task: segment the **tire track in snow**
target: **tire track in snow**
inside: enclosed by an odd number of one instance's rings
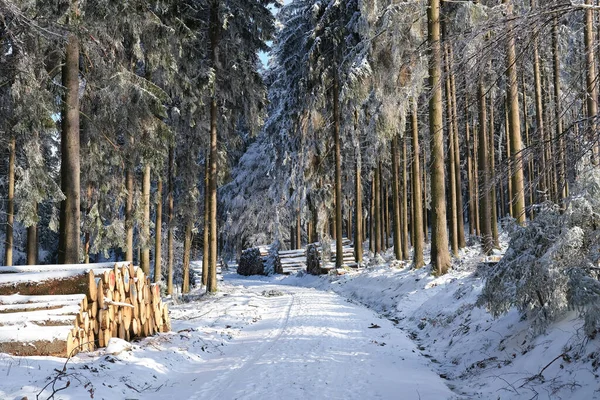
[[[205,383],[199,391],[191,399],[236,399],[238,390],[234,390],[237,384],[241,381],[247,378],[247,373],[250,368],[258,363],[263,356],[270,351],[281,338],[286,330],[289,323],[291,312],[295,302],[295,294],[287,291],[285,295],[289,296],[289,300],[285,306],[285,310],[282,316],[278,318],[277,326],[273,333],[268,335],[257,351],[253,352],[243,359],[238,361],[225,372],[218,377],[218,382],[213,381]],[[257,339],[243,339],[234,344],[234,346],[240,346],[249,345]],[[268,302],[277,299],[281,297],[275,297],[270,300],[263,299]],[[226,383],[235,383],[236,385],[229,385]],[[234,347],[230,345],[229,350]]]

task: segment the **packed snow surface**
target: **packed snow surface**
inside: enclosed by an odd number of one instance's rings
[[[310,398],[345,399],[445,399],[454,396],[443,381],[430,367],[430,361],[423,357],[409,338],[391,322],[365,307],[351,302],[331,291],[277,284],[277,278],[242,278],[236,275],[228,275],[217,296],[204,296],[185,304],[171,305],[174,332],[146,339],[134,345],[130,351],[119,341],[93,353],[79,355],[67,362],[66,372],[53,387],[60,388],[70,381],[69,387],[55,394],[56,399],[101,399],[164,399],[170,397],[184,399],[302,399]],[[46,384],[59,375],[66,360],[49,357],[19,357],[0,355],[0,399],[34,398]],[[39,398],[48,398],[52,392],[50,384]]]
[[[399,399],[443,400],[600,399],[599,373],[600,347],[597,339],[586,338],[581,329],[583,323],[575,311],[566,315],[541,335],[533,335],[527,322],[515,309],[496,320],[476,303],[487,274],[495,266],[481,263],[481,251],[474,248],[463,251],[450,273],[441,277],[432,276],[430,269],[412,270],[409,265],[376,257],[375,266],[341,276],[316,277],[305,275],[244,278],[227,272],[217,295],[206,295],[195,292],[183,302],[170,304],[173,332],[158,335],[129,345],[117,340],[110,348],[80,354],[68,361],[50,357],[15,357],[0,353],[0,399],[49,399],[54,392],[54,399]]]

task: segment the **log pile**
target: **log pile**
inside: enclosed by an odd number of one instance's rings
[[[343,258],[342,267],[358,268],[358,265],[355,261],[354,252],[354,248],[352,242],[346,238],[342,238],[343,254]],[[319,243],[315,243],[320,256],[321,264],[321,268],[323,269],[323,273],[326,273],[330,270],[335,268],[336,256],[336,244],[334,240],[330,246],[330,253],[331,255],[329,260],[323,260],[322,254],[323,254],[322,248]]]
[[[288,275],[306,269],[306,249],[302,248],[304,249],[281,251],[279,253],[279,257],[282,268],[283,274]]]
[[[39,273],[29,270],[21,272],[0,267],[0,308],[0,351],[18,355],[51,355],[67,357],[82,351],[90,351],[98,347],[105,347],[112,336],[128,340],[152,335],[157,332],[167,332],[171,329],[167,305],[162,302],[159,285],[151,283],[141,269],[129,263],[117,263],[111,268],[104,266],[90,268],[91,265],[66,266],[67,270],[44,271],[44,266],[38,266]],[[40,288],[44,288],[46,295],[39,295]]]
[[[306,248],[294,250],[283,250],[278,252],[279,259],[282,269],[282,273],[288,275],[303,270],[307,270],[307,255]],[[322,248],[320,243],[308,244],[314,246],[318,252],[318,256],[321,263],[322,273],[327,273],[328,270],[335,268],[336,253],[335,242],[331,243],[331,256],[329,260],[322,260]],[[343,267],[357,268],[358,264],[355,262],[354,253],[354,248],[351,241],[347,238],[343,238]],[[269,251],[269,246],[258,246],[264,264],[266,262]]]

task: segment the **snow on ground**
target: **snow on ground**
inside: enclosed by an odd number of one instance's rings
[[[363,306],[355,304],[330,291],[277,284],[282,278],[243,278],[230,273],[222,284],[220,293],[215,296],[201,296],[188,303],[171,306],[174,332],[142,340],[129,350],[118,341],[111,347],[87,354],[81,354],[68,361],[64,370],[65,360],[48,357],[16,357],[0,354],[0,399],[36,398],[44,386],[49,384],[39,398],[48,399],[53,391],[65,387],[69,381],[69,387],[56,392],[56,399],[162,399],[173,397],[184,399],[403,399],[447,399],[455,396],[431,367],[431,362],[421,355],[412,341],[391,322]]]
[[[598,340],[583,338],[581,321],[574,312],[551,326],[545,334],[533,337],[527,323],[515,310],[496,320],[475,304],[487,273],[494,266],[480,264],[481,254],[477,248],[464,250],[451,272],[443,277],[433,277],[429,268],[416,271],[398,262],[386,263],[341,276],[314,277],[306,275],[246,278],[227,272],[218,294],[213,296],[194,294],[184,303],[170,305],[174,331],[134,343],[131,348],[118,341],[108,349],[80,355],[68,361],[49,357],[17,357],[0,354],[0,399],[40,398],[46,399],[69,382],[69,387],[56,392],[55,399],[162,399],[172,397],[180,399],[446,399],[600,399],[599,373],[600,349]]]
[[[600,341],[587,339],[582,332],[583,321],[573,312],[551,326],[546,333],[536,337],[531,334],[528,323],[514,309],[501,318],[495,319],[476,303],[484,283],[484,276],[494,265],[479,264],[482,258],[478,248],[464,250],[451,273],[441,277],[432,276],[430,267],[415,271],[408,268],[391,268],[389,264],[337,277],[291,277],[281,282],[291,285],[300,285],[334,291],[355,302],[364,304],[393,321],[413,339],[424,356],[430,359],[439,375],[445,379],[448,386],[462,399],[600,399],[599,367],[600,363]]]

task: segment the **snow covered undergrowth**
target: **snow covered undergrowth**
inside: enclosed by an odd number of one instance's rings
[[[471,399],[600,399],[599,371],[600,359],[600,341],[586,338],[583,331],[583,322],[574,311],[551,325],[544,334],[537,336],[531,334],[530,323],[522,318],[515,309],[495,320],[485,309],[475,305],[484,285],[484,278],[493,266],[479,263],[482,258],[479,249],[471,248],[463,252],[450,274],[435,278],[428,267],[418,270],[393,268],[388,264],[341,276],[329,277],[290,277],[284,280],[286,284],[316,287],[322,290],[330,290],[369,307],[393,321],[413,339],[424,356],[430,359],[434,368],[460,398]]]

